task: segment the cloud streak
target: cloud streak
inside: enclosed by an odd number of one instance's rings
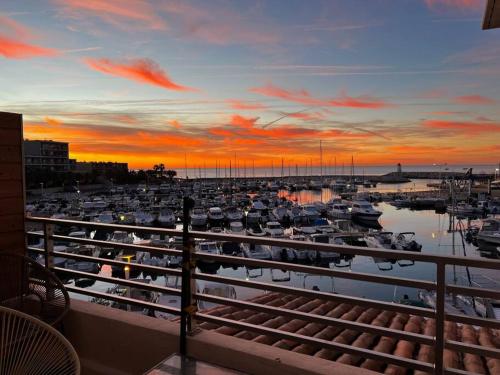
[[[422,125],[426,128],[430,129],[447,130],[450,134],[454,135],[479,135],[485,133],[496,133],[500,132],[500,123],[487,122],[475,121],[457,121],[435,120],[424,120]]]
[[[392,107],[395,105],[381,99],[366,95],[356,97],[352,97],[343,92],[342,91],[339,97],[331,99],[324,99],[313,97],[306,89],[296,90],[286,90],[270,83],[264,86],[251,88],[248,90],[253,93],[259,94],[264,96],[277,98],[288,101],[311,106],[342,107],[348,108],[371,109],[379,109]]]
[[[60,53],[56,49],[42,47],[31,43],[27,40],[34,38],[33,32],[27,27],[10,18],[0,15],[0,55],[9,59],[25,59],[37,57],[49,57],[58,55]]]
[[[496,103],[496,101],[495,100],[484,96],[478,95],[468,95],[464,96],[455,97],[454,102],[458,104],[473,105],[491,105]]]
[[[196,89],[180,85],[172,81],[161,67],[155,62],[149,59],[137,59],[121,62],[103,58],[99,59],[87,58],[84,61],[88,67],[99,72],[110,75],[127,79],[141,83],[160,87],[164,89],[176,91],[197,91]]]
[[[154,8],[148,1],[142,0],[54,0],[54,2],[59,8],[60,13],[72,19],[85,19],[89,17],[94,17],[121,29],[128,29],[132,28],[137,29],[162,30],[167,30],[167,23],[159,16]]]

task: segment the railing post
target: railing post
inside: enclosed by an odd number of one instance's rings
[[[437,274],[436,281],[436,321],[435,360],[435,369],[434,373],[439,375],[444,374],[443,361],[445,339],[444,335],[445,315],[445,305],[446,283],[446,277],[445,273],[446,269],[446,264],[443,260],[436,263],[436,270]]]
[[[49,223],[44,223],[44,249],[45,267],[52,271],[54,268],[54,256],[53,252],[54,252],[53,240],[52,236],[54,235],[54,225]]]
[[[181,303],[180,345],[180,351],[182,355],[187,355],[187,345],[186,340],[188,332],[190,332],[192,328],[192,315],[195,311],[196,307],[192,297],[192,286],[194,281],[193,274],[195,267],[192,256],[193,248],[193,240],[189,234],[190,212],[194,205],[194,201],[188,197],[184,197],[183,202],[183,240],[182,263]]]

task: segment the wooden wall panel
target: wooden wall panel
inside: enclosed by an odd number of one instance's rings
[[[25,200],[24,183],[23,131],[22,116],[19,114],[0,112],[0,252],[7,251],[25,254],[26,250],[24,215]],[[0,265],[0,297],[5,298],[15,295],[18,291],[17,287],[21,279],[20,268],[4,260]]]

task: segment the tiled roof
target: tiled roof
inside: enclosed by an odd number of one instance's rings
[[[361,332],[334,326],[308,322],[283,316],[275,316],[265,313],[228,306],[218,306],[203,312],[211,315],[272,328],[358,347],[432,363],[434,359],[434,349],[429,346],[389,337],[381,337],[375,334]],[[251,302],[325,316],[427,335],[434,336],[435,328],[434,320],[411,315],[347,304],[276,293],[268,293],[252,299]],[[323,349],[268,335],[262,335],[241,329],[208,323],[201,323],[200,328],[273,346],[292,351],[389,374],[407,374],[404,368],[350,354],[345,354],[329,349]],[[500,331],[486,328],[478,328],[446,321],[445,328],[445,339],[500,349]],[[445,350],[444,359],[444,366],[481,374],[500,374],[500,360]],[[416,370],[415,374],[425,374]]]

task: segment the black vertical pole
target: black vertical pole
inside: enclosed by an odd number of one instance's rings
[[[183,240],[182,263],[181,303],[181,313],[180,336],[180,351],[182,355],[186,355],[186,337],[191,325],[190,316],[191,300],[191,296],[192,248],[191,239],[189,235],[190,211],[194,206],[194,201],[188,197],[183,197]]]

